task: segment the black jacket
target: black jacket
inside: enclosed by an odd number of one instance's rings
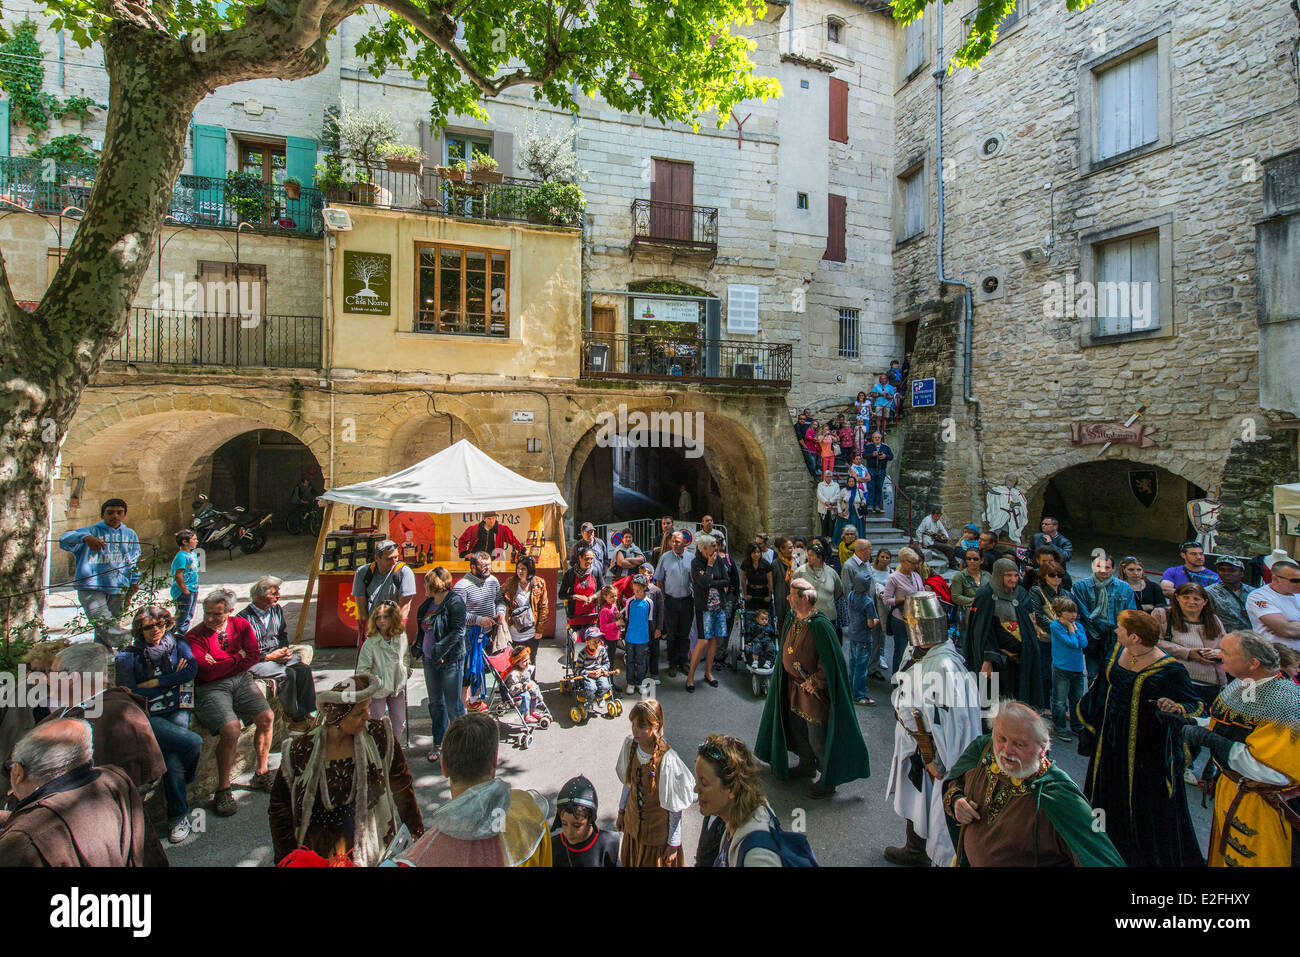
[[[690,575],[695,608],[698,612],[707,610],[709,592],[712,587],[717,589],[724,603],[731,593],[732,572],[725,560],[720,557],[716,558],[711,568],[703,555],[697,554],[692,563]]]
[[[451,664],[461,660],[465,654],[466,621],[467,613],[463,597],[453,590],[434,610],[432,597],[426,598],[417,611],[417,638],[413,651],[418,658],[422,653],[426,630],[432,630],[433,644],[430,659],[433,663],[442,665]],[[430,620],[426,623],[426,614],[430,615]]]

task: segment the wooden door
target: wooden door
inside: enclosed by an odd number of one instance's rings
[[[683,241],[692,240],[693,212],[689,207],[693,204],[693,163],[655,159],[654,174],[651,185],[651,234],[655,238]],[[675,204],[668,207],[657,205],[661,203]]]
[[[613,306],[592,304],[591,309],[591,343],[593,347],[603,348],[606,356],[606,367],[604,371],[612,371],[616,366],[617,341],[615,335],[617,311]]]

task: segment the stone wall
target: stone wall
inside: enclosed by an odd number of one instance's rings
[[[1256,0],[1232,7],[1137,0],[1067,13],[1062,2],[1038,4],[996,43],[979,71],[959,70],[946,83],[944,109],[945,271],[975,286],[973,388],[983,425],[959,418],[958,444],[975,442],[981,475],[993,483],[1017,472],[1027,492],[1071,465],[1096,459],[1098,448],[1070,446],[1071,422],[1119,422],[1145,403],[1144,423],[1159,428],[1154,449],[1111,448],[1105,455],[1162,467],[1203,488],[1220,483],[1250,528],[1245,537],[1262,542],[1263,485],[1224,467],[1247,418],[1268,433],[1268,419],[1258,405],[1253,223],[1262,216],[1262,189],[1251,164],[1295,146],[1300,128],[1285,44],[1260,44],[1256,37],[1294,34],[1294,18],[1285,7]],[[1099,231],[1158,228],[1166,310],[1159,334],[1126,340],[1092,340],[1089,321],[1045,315],[1047,284],[1083,278]],[[1092,171],[1081,170],[1081,105],[1088,106],[1090,69],[1148,39],[1159,45],[1168,97],[1159,107],[1168,144]],[[935,295],[937,229],[933,65],[902,86],[896,97],[896,168],[924,159],[929,202],[924,233],[894,248],[895,313],[901,317]],[[945,56],[961,43],[961,21],[945,17]],[[1029,266],[1020,251],[1045,245],[1049,233],[1051,259]],[[983,142],[996,133],[1002,143],[990,158],[980,157]],[[948,472],[952,455],[912,467]],[[946,345],[931,343],[931,361],[947,361]],[[954,375],[960,375],[960,349],[953,351]],[[986,293],[984,279],[997,279],[997,289]]]

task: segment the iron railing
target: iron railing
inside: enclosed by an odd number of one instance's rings
[[[589,331],[583,333],[582,372],[583,377],[685,382],[707,382],[789,388],[792,376],[792,345],[751,341],[655,336],[640,334],[621,334]]]
[[[640,199],[635,199],[631,205],[633,227],[631,244],[633,257],[638,245],[657,245],[706,251],[716,256],[718,240],[718,208]]]
[[[327,186],[323,193],[330,202],[480,219],[525,222],[572,227],[581,225],[582,208],[567,201],[567,194],[560,184],[503,176],[500,182],[479,182],[452,172],[445,175],[437,168],[427,167],[416,173],[378,168],[369,170],[369,182]]]
[[[135,308],[129,318],[124,336],[106,358],[110,361],[150,364],[315,369],[321,368],[322,320],[319,316],[192,314],[163,312],[145,308]]]

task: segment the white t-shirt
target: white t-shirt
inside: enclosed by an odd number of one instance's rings
[[[1277,641],[1300,651],[1300,640],[1279,635],[1269,629],[1260,622],[1261,616],[1276,614],[1280,614],[1288,621],[1300,621],[1300,596],[1283,596],[1267,585],[1256,589],[1247,596],[1245,603],[1252,629],[1273,641]]]

